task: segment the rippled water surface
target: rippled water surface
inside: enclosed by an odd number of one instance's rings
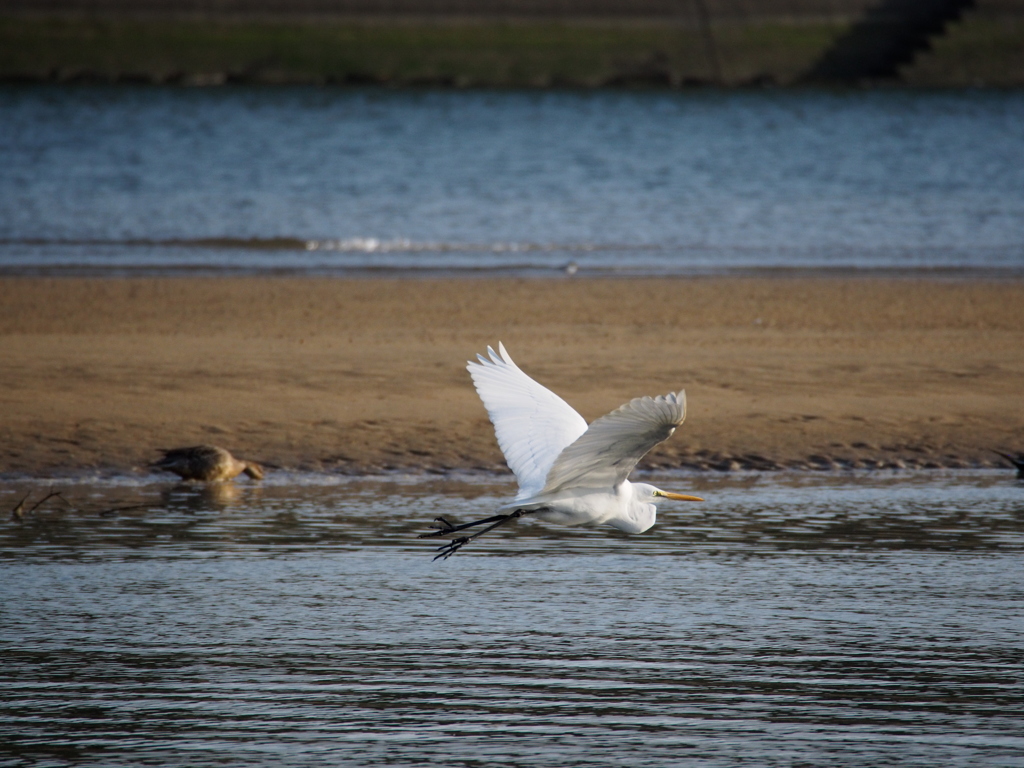
[[[854,269],[1024,272],[1024,92],[779,91],[759,92],[448,92],[288,88],[188,89],[174,88],[6,87],[0,98],[0,268],[23,271],[233,270],[408,274],[447,272],[554,274],[573,262],[583,274],[683,274],[752,269]]]
[[[667,765],[1024,766],[1024,485],[997,471],[914,474],[677,476],[657,479],[661,486],[700,492],[708,502],[664,508],[653,531],[632,538],[608,529],[572,530],[526,522],[478,541],[448,561],[432,562],[432,544],[415,538],[438,513],[464,520],[488,514],[511,489],[493,479],[337,479],[280,475],[266,483],[205,488],[143,480],[95,479],[56,484],[61,494],[19,521],[0,522],[0,691],[0,765],[365,765],[662,766]],[[44,497],[47,485],[13,481],[0,488],[1,509]]]

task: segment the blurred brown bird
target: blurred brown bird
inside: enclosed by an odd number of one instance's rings
[[[214,482],[231,480],[243,472],[253,479],[261,480],[264,476],[263,468],[254,462],[236,459],[226,449],[210,445],[200,445],[190,447],[165,450],[162,458],[150,465],[152,468],[175,473],[185,480],[196,480],[208,482]]]

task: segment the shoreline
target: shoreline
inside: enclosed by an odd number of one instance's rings
[[[204,442],[222,445],[237,455],[292,470],[341,474],[507,472],[489,422],[464,369],[466,359],[501,340],[525,372],[556,392],[590,421],[636,396],[687,390],[688,421],[640,465],[640,469],[704,471],[922,469],[1008,467],[993,451],[1024,449],[1024,415],[1018,386],[1024,379],[1024,282],[862,277],[723,277],[603,279],[326,279],[283,277],[159,278],[0,278],[0,476],[40,478],[92,472],[136,475],[161,449]]]
[[[759,280],[867,280],[973,282],[1024,282],[1024,267],[998,266],[957,266],[913,267],[858,266],[796,267],[783,266],[751,267],[694,268],[671,272],[612,270],[606,268],[582,266],[573,260],[559,266],[465,268],[461,267],[412,268],[396,267],[372,268],[368,267],[320,268],[302,266],[273,269],[262,267],[212,265],[184,266],[113,266],[106,265],[0,266],[0,280],[17,279],[137,280],[226,279],[377,281],[459,281],[524,280],[623,281],[724,279]]]
[[[185,481],[170,473],[154,473],[141,470],[84,470],[39,476],[30,474],[0,474],[0,486],[6,486],[6,492],[23,487],[36,487],[59,491],[64,487],[107,485],[112,488],[135,488],[170,485],[201,490],[205,488],[251,489],[293,487],[332,487],[353,484],[458,484],[470,486],[515,485],[516,480],[510,469],[452,469],[444,472],[427,469],[399,469],[360,473],[345,471],[305,471],[270,467],[264,480],[253,480],[242,475],[233,480],[220,482]],[[684,482],[694,486],[708,487],[721,482],[743,483],[748,480],[786,483],[849,481],[858,479],[894,481],[903,480],[927,481],[938,478],[1008,481],[1019,480],[1008,462],[989,466],[939,467],[852,467],[844,465],[834,469],[820,467],[765,469],[746,467],[725,470],[681,468],[657,469],[638,467],[628,478],[634,482]]]

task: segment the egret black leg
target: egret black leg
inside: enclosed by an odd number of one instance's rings
[[[474,539],[510,521],[529,513],[532,510],[517,510],[505,515],[500,515],[449,529],[443,529],[437,532],[421,536],[421,537],[442,535],[477,525],[492,523],[485,528],[471,535],[456,538],[437,549],[439,553],[432,559],[446,559]]]
[[[485,524],[506,520],[510,516],[502,514],[479,520],[459,525],[454,525],[442,517],[436,517],[433,521],[440,524],[436,530],[420,535],[419,538],[441,537],[450,533]]]

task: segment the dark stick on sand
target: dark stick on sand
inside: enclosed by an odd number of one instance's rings
[[[120,512],[146,508],[153,506],[147,503],[139,504],[117,507],[107,508],[99,511],[97,516],[104,517],[108,517],[113,516]]]
[[[23,509],[25,504],[31,494],[27,494],[15,507],[12,511],[11,519],[20,521],[32,513],[50,499],[55,497],[61,499],[65,504],[69,503],[62,497],[61,492],[51,491],[28,510]]]
[[[1015,455],[996,450],[993,452],[1009,461],[1017,470],[1017,477],[1024,479],[1024,453],[1019,452]]]

